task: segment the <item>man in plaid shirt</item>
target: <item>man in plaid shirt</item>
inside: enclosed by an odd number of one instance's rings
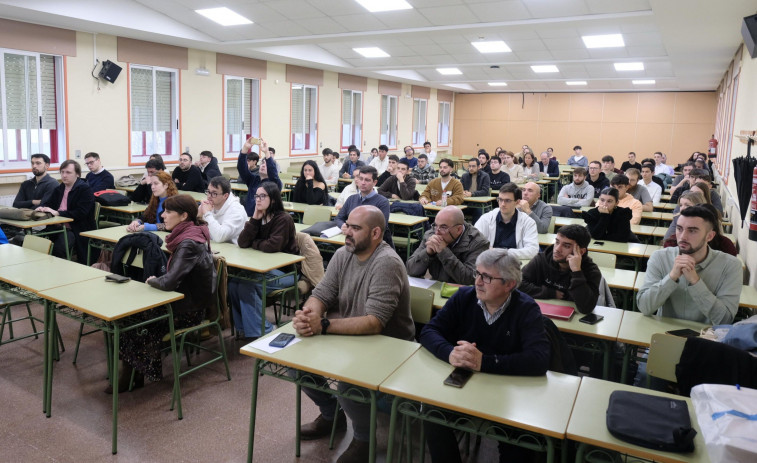
[[[421,154],[418,158],[418,163],[416,167],[412,171],[412,176],[416,179],[418,184],[428,184],[430,180],[431,180],[437,177],[437,172],[433,168],[433,166],[428,163],[428,158],[426,154]]]

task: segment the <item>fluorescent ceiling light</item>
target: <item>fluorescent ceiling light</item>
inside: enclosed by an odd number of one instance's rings
[[[511,52],[510,47],[503,41],[481,41],[477,42],[470,42],[479,52],[484,53],[496,53]]]
[[[655,84],[655,80],[651,79],[646,79],[642,80],[634,80],[631,82],[635,85],[651,85]]]
[[[381,49],[377,47],[367,47],[365,48],[353,48],[354,51],[367,58],[377,58],[390,57],[390,55]]]
[[[505,82],[489,82],[488,85],[493,87],[502,86],[504,86],[502,87],[509,85]]]
[[[585,81],[566,81],[566,85],[575,86],[583,86],[587,85],[587,82]]]
[[[644,70],[644,64],[641,62],[625,62],[621,63],[614,63],[615,71],[635,71]]]
[[[400,10],[412,9],[412,6],[404,0],[356,0],[359,4],[371,12],[380,12]]]
[[[215,22],[224,26],[228,26],[248,24],[252,24],[252,21],[225,7],[221,7],[219,8],[215,8],[195,10],[195,12]]]
[[[457,68],[437,68],[437,70],[440,74],[445,75],[459,75],[463,73]]]
[[[552,73],[559,72],[557,66],[553,65],[532,65],[531,67],[534,73]]]
[[[581,36],[586,48],[600,48],[623,47],[625,46],[623,38],[621,34],[611,34],[607,35]]]

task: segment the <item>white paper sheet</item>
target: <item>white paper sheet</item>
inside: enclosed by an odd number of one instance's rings
[[[436,283],[436,280],[432,280],[421,278],[412,277],[408,277],[410,285],[414,287],[420,287],[418,288],[428,289]]]
[[[253,348],[259,350],[269,353],[274,353],[280,350],[291,346],[301,341],[303,338],[296,337],[286,346],[282,348],[273,347],[268,344],[276,337],[269,336],[250,343],[242,347],[243,350],[252,351]]]

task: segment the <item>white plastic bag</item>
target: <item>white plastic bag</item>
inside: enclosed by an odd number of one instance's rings
[[[701,384],[691,389],[691,401],[695,408],[698,423],[706,445],[712,463],[723,462],[733,463],[738,462],[757,462],[757,390],[727,385]]]

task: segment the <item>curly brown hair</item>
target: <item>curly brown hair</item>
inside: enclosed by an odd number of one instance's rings
[[[157,196],[153,195],[143,215],[143,221],[146,223],[157,223],[157,211],[159,202],[159,198]],[[174,181],[169,173],[160,170],[153,175],[158,178],[167,188],[167,198],[178,194],[178,191]]]

